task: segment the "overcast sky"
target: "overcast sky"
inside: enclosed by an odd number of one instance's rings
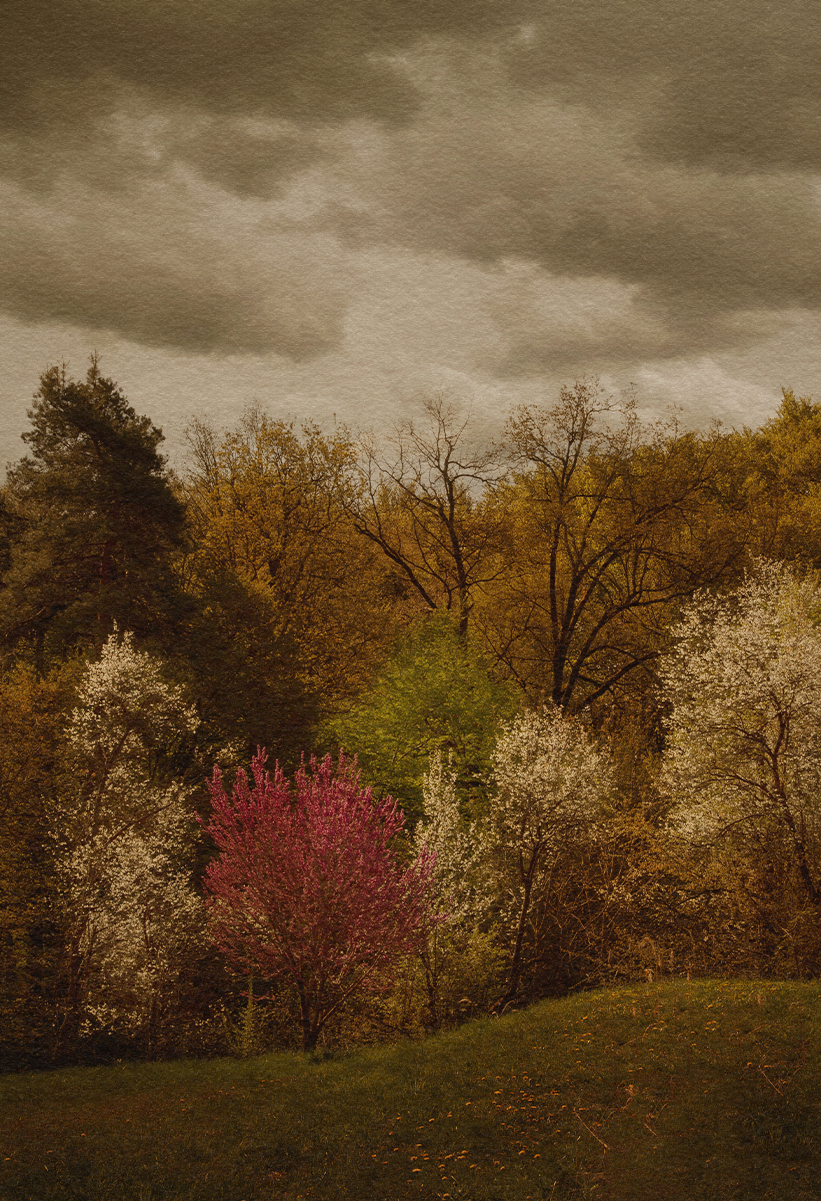
[[[179,462],[182,429],[195,413],[230,423],[254,400],[276,416],[369,426],[414,410],[423,395],[440,389],[471,403],[478,422],[493,430],[515,402],[551,403],[561,382],[595,374],[614,391],[632,382],[647,417],[679,404],[690,423],[760,424],[775,410],[782,385],[821,400],[821,9],[818,0],[226,0],[4,0],[0,22],[0,462],[20,456],[28,406],[43,368],[63,359],[80,376],[93,349],[134,406],[164,428],[172,461]]]

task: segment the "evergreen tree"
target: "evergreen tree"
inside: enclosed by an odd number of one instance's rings
[[[100,374],[97,358],[93,357],[84,384],[69,379],[64,368],[52,367],[44,373],[30,413],[31,429],[22,436],[31,452],[10,470],[0,505],[3,583],[0,595],[0,639],[10,651],[32,645],[38,670],[50,659],[61,657],[69,646],[100,646],[115,621],[138,635],[166,628],[176,600],[168,556],[183,542],[184,508],[172,489],[159,448],[163,432],[129,406],[115,383]]]
[[[63,935],[54,858],[53,829],[47,805],[55,786],[55,766],[63,754],[65,714],[73,707],[83,664],[72,657],[39,678],[29,664],[18,663],[0,684],[0,1067],[3,1071],[41,1063],[52,1055],[54,1024],[61,991],[59,964]]]

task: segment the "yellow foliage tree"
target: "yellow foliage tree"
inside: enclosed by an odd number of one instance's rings
[[[367,679],[372,662],[392,632],[392,603],[385,573],[374,550],[355,535],[345,508],[355,493],[355,449],[344,428],[328,435],[310,423],[297,432],[291,424],[272,420],[255,409],[245,415],[238,428],[220,438],[210,426],[197,422],[190,432],[194,463],[186,490],[194,551],[187,567],[190,585],[196,590],[218,577],[238,580],[266,616],[267,636],[292,652],[291,668],[310,692],[326,700],[354,693]]]
[[[718,430],[705,435],[679,431],[675,424],[647,429],[639,424],[632,401],[619,406],[594,385],[581,380],[563,391],[554,409],[520,408],[509,421],[508,436],[517,467],[506,497],[513,535],[508,569],[493,588],[481,617],[481,629],[498,657],[533,699],[546,699],[570,713],[623,696],[624,690],[646,676],[662,647],[675,605],[698,588],[722,579],[734,567],[744,547],[744,533],[727,516],[721,495],[731,444]]]
[[[752,554],[821,567],[821,405],[808,398],[797,398],[792,390],[784,389],[778,412],[759,431],[746,430],[736,436],[746,464],[746,477],[742,491],[746,501],[749,524],[752,531]]]

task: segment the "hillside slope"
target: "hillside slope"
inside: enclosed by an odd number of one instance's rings
[[[500,1020],[484,1020],[421,1043],[368,1049],[322,1062],[275,1054],[251,1060],[190,1061],[62,1071],[0,1078],[2,1112],[0,1194],[5,1201],[108,1201],[287,1201],[391,1201],[408,1197],[508,1201],[593,1197],[613,1201],[700,1201],[707,1198],[806,1201],[821,1195],[821,986],[817,983],[672,981],[589,993],[538,1005]]]

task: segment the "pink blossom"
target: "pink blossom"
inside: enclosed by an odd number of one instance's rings
[[[243,771],[238,772],[232,799],[227,798],[218,768],[211,781],[212,815],[207,828],[220,852],[205,873],[204,886],[212,936],[233,963],[269,979],[290,979],[299,997],[304,1050],[311,1050],[327,1021],[356,990],[383,987],[398,960],[422,946],[430,920],[428,898],[433,856],[424,851],[408,866],[401,865],[390,844],[404,827],[404,816],[390,797],[375,802],[369,789],[362,790],[356,764],[341,757],[335,769],[329,756],[297,771],[293,788],[277,764],[272,778],[265,769],[266,753],[261,748],[252,762],[253,787]]]

